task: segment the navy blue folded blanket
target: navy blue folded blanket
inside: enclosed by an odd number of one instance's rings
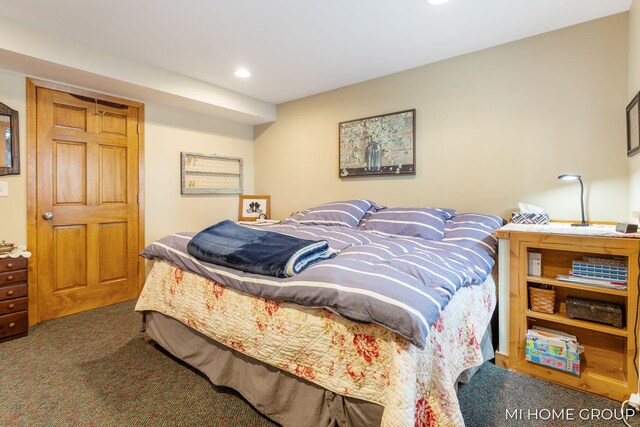
[[[283,278],[292,276],[300,272],[308,266],[316,262],[334,257],[338,252],[330,248],[326,240],[314,241],[302,239],[274,232],[241,226],[229,220],[225,220],[207,228],[195,235],[187,245],[187,250],[191,255],[200,260],[246,272]]]

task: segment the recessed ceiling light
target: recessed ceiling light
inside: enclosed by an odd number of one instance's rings
[[[234,73],[235,76],[241,78],[247,78],[251,76],[251,74],[247,69],[243,68],[238,68]]]
[[[424,0],[430,5],[441,5],[446,3],[450,0]]]

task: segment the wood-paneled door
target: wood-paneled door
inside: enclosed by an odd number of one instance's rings
[[[33,250],[35,240],[37,307],[37,319],[31,319],[30,324],[136,298],[140,288],[141,264],[138,256],[143,240],[142,210],[139,204],[142,144],[140,130],[143,114],[143,104],[47,83],[28,80],[29,103],[35,102],[35,115],[32,107],[28,114],[29,128],[35,135],[28,148],[35,157],[27,162],[30,169],[35,159],[35,174],[29,169],[29,245]]]

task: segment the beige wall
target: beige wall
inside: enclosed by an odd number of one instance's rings
[[[640,0],[634,0],[629,13],[628,53],[628,93],[627,102],[631,100],[640,90]],[[640,210],[640,155],[636,154],[635,156],[629,158],[629,197],[631,210]]]
[[[11,108],[18,111],[20,146],[20,155],[21,175],[14,175],[0,176],[0,182],[7,182],[9,186],[9,197],[0,197],[0,239],[11,243],[26,244],[26,124],[26,87],[24,75],[8,71],[0,68],[0,101]]]
[[[146,135],[145,139],[146,187],[146,239],[148,243],[170,233],[181,231],[199,231],[207,226],[226,218],[236,219],[238,214],[238,196],[221,195],[196,196],[192,195],[184,196],[180,194],[180,152],[185,151],[243,158],[244,182],[245,194],[253,193],[253,126],[233,123],[176,109],[151,104],[146,107]]]
[[[249,194],[253,191],[253,128],[249,125],[237,124],[155,104],[147,104],[146,109],[145,139],[146,241],[150,242],[166,234],[178,231],[197,231],[221,219],[237,217],[238,196],[180,196],[180,151],[190,151],[240,157],[244,158],[245,188]],[[0,69],[0,101],[19,111],[21,148],[21,174],[17,176],[0,176],[0,181],[8,181],[10,197],[0,197],[0,240],[26,244],[26,102],[25,75]]]
[[[567,172],[582,173],[587,189],[587,209],[590,220],[618,220],[628,217],[628,176],[625,143],[625,120],[621,110],[627,99],[627,13],[613,16],[534,37],[280,105],[277,122],[255,128],[256,193],[272,194],[272,213],[275,218],[320,202],[355,197],[365,197],[387,205],[452,207],[462,211],[480,211],[507,216],[522,201],[544,206],[555,219],[574,219],[580,216],[578,184],[558,182],[557,175]],[[411,108],[417,108],[416,133],[417,175],[409,177],[338,179],[338,122]]]

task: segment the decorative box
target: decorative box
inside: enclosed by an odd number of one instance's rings
[[[538,224],[543,225],[549,223],[549,213],[538,213],[516,212],[512,212],[512,223],[521,224]]]
[[[568,296],[566,299],[566,312],[567,318],[574,319],[574,318],[586,320],[613,325],[618,328],[623,328],[624,324],[622,306],[618,304],[608,302]]]
[[[530,337],[529,332],[527,335],[525,356],[528,361],[566,372],[576,375],[580,375],[581,367],[581,357],[582,347],[578,346],[567,346],[567,344],[561,341],[556,345],[551,345],[552,340],[548,340]]]

